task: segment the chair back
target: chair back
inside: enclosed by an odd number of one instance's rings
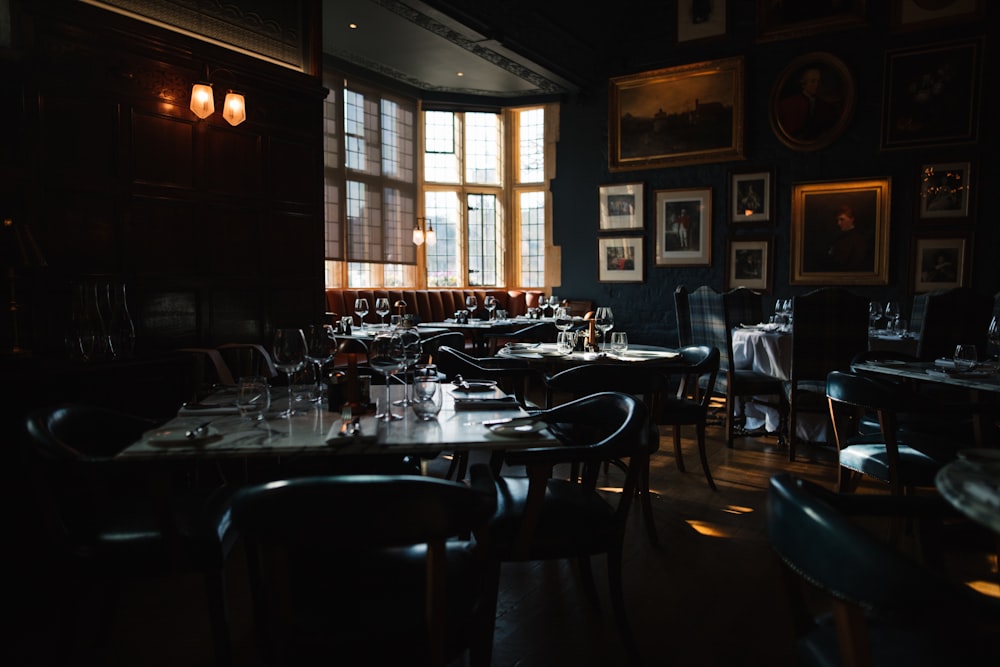
[[[445,665],[473,645],[482,590],[481,558],[468,536],[487,522],[496,505],[492,487],[481,491],[461,483],[421,476],[391,475],[345,475],[304,477],[248,486],[236,493],[231,502],[231,522],[245,542],[258,632],[268,639],[269,652],[289,661],[295,658],[314,664],[334,658],[350,663],[363,659],[366,664],[381,664],[407,654],[407,663]]]
[[[839,287],[823,287],[793,298],[793,320],[791,378],[792,383],[809,380],[825,383],[827,375],[832,370],[849,370],[853,357],[868,348],[868,300],[864,297]]]
[[[565,369],[545,378],[546,396],[546,407],[553,407],[556,395],[567,395],[573,400],[600,391],[622,392],[635,396],[646,403],[651,410],[656,402],[657,394],[666,388],[665,380],[656,365],[639,363],[602,363],[575,366]]]
[[[727,331],[731,332],[733,328],[742,324],[755,324],[763,322],[763,300],[760,293],[745,287],[738,287],[724,293],[728,324]]]
[[[688,295],[692,345],[718,348],[720,355],[720,368],[722,372],[716,390],[721,393],[725,393],[733,367],[731,351],[731,335],[727,320],[724,296],[707,286],[702,286]]]
[[[264,346],[256,343],[240,343],[232,342],[221,344],[216,348],[222,356],[230,370],[234,379],[245,376],[262,376],[268,378],[274,378],[279,375],[270,353]]]
[[[423,363],[437,363],[438,351],[441,346],[447,346],[457,349],[463,349],[465,345],[465,337],[463,333],[456,331],[448,331],[424,338],[421,344]]]
[[[975,344],[980,354],[984,354],[987,348],[986,334],[994,304],[991,296],[979,294],[966,286],[927,293],[924,297],[925,304],[924,313],[918,333],[917,355],[920,359],[929,361],[941,357],[952,358],[956,344]]]
[[[661,366],[658,370],[665,378],[674,377],[679,377],[674,398],[680,400],[692,400],[702,406],[706,412],[712,398],[719,371],[720,353],[719,348],[703,346],[689,346],[680,348],[679,352],[685,364],[676,366]]]
[[[675,315],[677,326],[678,347],[684,347],[692,344],[692,334],[690,308],[688,297],[689,293],[685,285],[679,285],[675,288],[674,295]]]
[[[515,395],[518,401],[523,407],[527,405],[526,394],[529,382],[540,375],[540,371],[520,360],[499,358],[477,358],[447,345],[442,345],[438,347],[437,364],[439,372],[443,373],[447,379],[454,380],[459,373],[466,380],[476,379],[495,380],[505,392]]]

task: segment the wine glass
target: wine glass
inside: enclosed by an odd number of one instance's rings
[[[390,313],[391,309],[388,298],[376,298],[375,307],[375,312],[380,316],[382,328],[385,328],[385,317]]]
[[[302,329],[296,328],[280,328],[275,331],[272,349],[273,358],[276,368],[286,374],[288,387],[288,408],[281,413],[282,417],[290,418],[295,413],[292,376],[303,368],[306,364],[308,347]]]
[[[960,344],[955,347],[954,358],[955,368],[960,371],[966,371],[974,369],[978,362],[978,352],[975,345],[967,344]]]
[[[568,331],[573,325],[573,319],[569,314],[568,309],[564,307],[557,307],[554,312],[554,326],[560,331]]]
[[[383,402],[383,409],[374,416],[377,420],[386,422],[404,419],[401,415],[392,414],[392,403],[390,397],[390,378],[403,367],[404,355],[403,341],[398,330],[376,333],[369,346],[368,359],[370,367],[385,378],[385,398]]]
[[[608,333],[614,326],[614,318],[612,310],[610,307],[598,307],[595,313],[595,325],[602,333],[602,342]]]
[[[369,313],[369,305],[366,298],[356,298],[354,306],[355,312],[359,317],[361,330],[364,331],[365,327],[364,317]]]
[[[494,319],[494,312],[496,309],[498,304],[495,296],[486,296],[484,300],[484,307],[489,314],[489,319],[492,320]]]
[[[562,301],[561,297],[552,294],[549,298],[549,304],[553,317],[556,309],[560,306]]]
[[[321,400],[323,392],[323,366],[333,360],[336,343],[336,338],[333,326],[329,324],[312,324],[307,326],[304,332],[306,337],[307,349],[307,359],[316,366],[316,388],[314,392],[315,400]]]
[[[887,322],[887,329],[897,330],[898,322],[901,314],[898,302],[894,301],[890,301],[886,304],[884,312]]]
[[[992,353],[991,357],[995,363],[1000,362],[1000,318],[994,316],[989,323],[987,334],[987,342]]]
[[[477,297],[473,295],[468,295],[465,300],[465,303],[470,319],[473,317],[478,305]]]
[[[401,341],[403,353],[403,357],[400,370],[406,373],[419,362],[422,352],[422,340],[418,332],[415,328],[402,328],[397,331]],[[403,398],[393,402],[394,405],[403,406],[408,406],[413,404],[413,398],[409,395],[410,391],[404,391]],[[412,385],[407,385],[408,389],[412,390]]]
[[[870,329],[875,331],[878,320],[882,317],[883,311],[883,307],[882,302],[875,300],[869,302],[869,310],[868,308],[869,315]]]

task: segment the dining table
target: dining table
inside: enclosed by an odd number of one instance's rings
[[[555,343],[523,343],[513,342],[497,350],[496,356],[502,358],[517,359],[532,365],[554,370],[587,363],[679,363],[684,360],[676,349],[659,346],[640,344],[630,344],[625,352],[615,353],[608,350],[589,351],[575,350],[566,354],[560,351]]]
[[[940,469],[935,478],[935,485],[943,498],[967,517],[991,529],[1000,535],[1000,449],[993,448],[977,449],[960,450],[957,458]]]
[[[545,319],[518,318],[505,319],[472,319],[460,321],[450,317],[440,321],[420,322],[417,327],[423,332],[430,329],[456,331],[464,334],[468,340],[474,352],[478,354],[485,352],[488,346],[486,334],[510,332]]]

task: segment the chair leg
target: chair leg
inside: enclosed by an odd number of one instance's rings
[[[618,629],[625,649],[629,664],[638,666],[641,662],[639,652],[628,619],[624,596],[622,572],[622,549],[620,544],[618,549],[612,549],[607,555],[609,591]]]
[[[640,494],[641,509],[644,516],[647,532],[651,543],[655,546],[659,546],[658,534],[653,513],[649,480],[650,472],[650,461],[647,456],[642,463],[642,470],[639,476],[638,490]]]
[[[680,472],[686,472],[684,464],[681,446],[681,441],[680,426],[675,424],[673,427],[673,439],[675,458],[675,464]]]
[[[591,601],[595,608],[599,608],[599,597],[594,579],[590,560],[589,556],[582,556],[577,559],[586,592],[588,597]]]
[[[714,491],[718,490],[714,482],[708,463],[706,447],[706,431],[704,423],[696,425],[699,455],[704,473],[710,488]]]

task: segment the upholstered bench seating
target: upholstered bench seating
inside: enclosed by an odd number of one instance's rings
[[[474,316],[486,319],[487,313],[483,307],[486,296],[496,296],[499,309],[506,310],[510,317],[526,314],[528,308],[538,306],[539,297],[545,293],[539,290],[468,289],[375,289],[327,288],[326,293],[327,311],[338,316],[355,315],[354,304],[357,298],[367,298],[370,310],[364,321],[375,324],[381,320],[374,312],[375,299],[385,297],[394,306],[400,299],[406,303],[405,313],[416,315],[418,323],[440,321],[453,316],[456,311],[465,309],[465,299],[469,294],[477,297],[478,309]]]

